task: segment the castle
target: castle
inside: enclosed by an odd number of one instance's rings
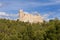
[[[38,15],[34,15],[32,14],[26,13],[22,10],[20,10],[19,13],[19,21],[27,22],[34,23],[39,23],[37,22],[42,23],[43,22],[43,18],[42,17]]]

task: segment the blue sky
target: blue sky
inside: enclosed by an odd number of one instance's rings
[[[50,19],[54,19],[56,17],[60,19],[60,0],[0,0],[0,18],[5,18],[9,19],[7,18],[12,19],[17,19],[18,17],[18,13],[20,9],[22,9],[27,12],[32,13],[37,12],[41,14],[45,19],[49,20]]]

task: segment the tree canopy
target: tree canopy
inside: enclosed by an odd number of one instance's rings
[[[43,23],[32,23],[32,24],[28,22],[25,22],[25,23],[18,20],[17,21],[13,20],[1,19],[0,20],[0,40],[60,40],[60,20],[56,18],[57,19],[51,20],[50,20],[47,22],[44,21]]]

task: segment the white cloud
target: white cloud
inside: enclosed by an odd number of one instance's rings
[[[54,19],[55,18],[54,15],[55,17],[54,13],[55,15],[55,12],[48,12],[43,15],[42,16],[44,20],[49,21],[50,19]],[[48,18],[51,16],[52,16],[54,17]]]
[[[0,15],[5,15],[5,12],[0,12]]]
[[[28,12],[24,12],[26,14],[30,14]]]
[[[50,19],[48,17],[51,15],[49,14],[45,14],[41,16],[43,17],[42,18],[47,21]]]
[[[4,12],[0,12],[0,16],[18,16],[18,14],[11,14]]]
[[[49,21],[51,19],[55,19],[57,17],[59,20],[60,18],[60,13],[60,9],[56,11],[59,11],[59,12],[48,12],[43,15],[42,15],[44,20]]]
[[[43,18],[45,18],[50,17],[48,16],[55,14],[52,12],[48,12],[46,15],[46,12],[43,16]]]
[[[18,16],[18,14],[11,14],[4,12],[0,12],[0,18],[12,19],[16,19]]]

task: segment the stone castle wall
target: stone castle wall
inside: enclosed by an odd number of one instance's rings
[[[41,16],[29,14],[24,13],[23,10],[20,10],[19,13],[19,21],[27,22],[34,23],[40,22],[41,24],[43,22],[43,18]]]

